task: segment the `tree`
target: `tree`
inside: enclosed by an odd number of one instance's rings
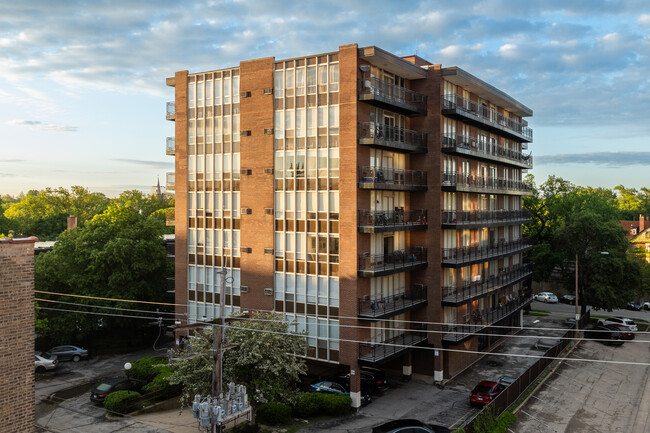
[[[35,261],[35,287],[40,290],[97,297],[157,301],[163,300],[166,294],[166,279],[168,272],[165,248],[162,241],[163,225],[158,221],[141,215],[133,209],[122,206],[111,206],[103,213],[96,216],[83,227],[66,231],[60,235],[51,252],[38,255]],[[131,329],[142,320],[106,316],[100,323],[97,316],[81,313],[67,313],[48,311],[44,314],[48,324],[47,336],[52,343],[89,340],[100,329],[117,334]],[[156,309],[142,304],[103,301],[95,299],[67,298],[51,295],[46,299],[73,303],[64,307],[54,304],[58,308],[83,311],[108,312],[104,310],[83,308],[73,304],[84,304],[137,309]]]
[[[252,312],[250,318],[238,318],[228,325],[226,332],[227,344],[230,348],[225,353],[223,361],[223,383],[233,382],[247,386],[248,393],[254,407],[268,401],[280,401],[289,404],[297,398],[296,386],[300,375],[306,372],[305,356],[307,347],[305,335],[290,331],[290,326],[279,314],[260,312]],[[209,354],[212,347],[212,336],[200,334],[190,338],[189,347],[180,351],[177,355],[181,360],[174,362],[174,374],[168,379],[171,384],[183,384],[182,405],[188,405],[196,394],[207,395],[211,393],[211,384],[212,358]]]

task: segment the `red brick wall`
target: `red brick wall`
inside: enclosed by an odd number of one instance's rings
[[[0,432],[6,433],[17,432],[35,432],[34,392],[34,375],[35,367],[33,362],[34,344],[34,243],[36,238],[17,240],[0,240],[0,305],[2,309],[0,316],[0,395]]]

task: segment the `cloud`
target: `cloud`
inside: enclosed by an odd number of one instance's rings
[[[0,178],[13,177],[17,176],[13,173],[6,173],[0,172]]]
[[[8,125],[19,126],[23,126],[35,128],[43,131],[64,132],[76,132],[79,128],[75,126],[68,126],[56,125],[34,120],[11,120],[4,123]]]
[[[20,163],[27,162],[27,160],[21,159],[0,159],[0,163]]]
[[[128,159],[121,158],[119,159],[112,159],[113,161],[141,166],[141,167],[161,169],[173,169],[175,163],[171,162],[167,162],[146,160]]]
[[[650,14],[643,14],[638,17],[637,21],[639,24],[640,25],[646,27],[650,27]]]
[[[535,164],[543,165],[558,164],[591,164],[603,166],[611,168],[616,168],[635,165],[650,165],[650,152],[628,152],[623,151],[619,152],[594,152],[578,154],[541,155],[535,157]]]

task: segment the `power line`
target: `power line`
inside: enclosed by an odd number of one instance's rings
[[[143,310],[133,309],[114,307],[95,305],[89,304],[76,303],[61,301],[44,299],[40,298],[34,298],[35,301],[43,302],[56,303],[68,305],[79,306],[93,308],[97,308],[114,310],[125,311],[138,312],[149,313],[159,315],[166,315],[183,316],[182,313],[169,312],[148,310]]]

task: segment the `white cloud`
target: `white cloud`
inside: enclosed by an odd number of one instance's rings
[[[22,126],[39,129],[39,130],[53,132],[76,132],[79,128],[75,126],[66,126],[50,124],[35,120],[12,120],[4,123],[12,126]]]
[[[645,27],[650,27],[650,14],[643,14],[639,16],[637,20],[638,24]]]
[[[510,59],[515,59],[519,57],[519,53],[517,45],[508,43],[503,45],[499,48],[499,52],[502,57]]]

